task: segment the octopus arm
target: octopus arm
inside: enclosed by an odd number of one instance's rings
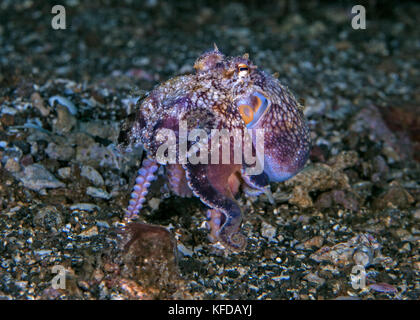
[[[240,251],[244,249],[246,245],[246,237],[240,231],[240,227],[242,220],[242,213],[238,204],[235,200],[231,189],[229,186],[229,178],[241,168],[236,165],[232,165],[228,164],[224,165],[204,164],[194,164],[187,163],[184,166],[188,183],[194,194],[200,198],[200,200],[211,208],[210,212],[217,213],[220,217],[214,227],[218,230],[213,230],[212,235],[232,250],[236,251]]]

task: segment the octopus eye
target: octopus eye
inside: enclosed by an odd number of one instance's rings
[[[249,67],[245,64],[239,64],[238,67],[239,72],[247,72],[249,71]]]
[[[246,125],[247,125],[252,121],[254,116],[254,112],[251,106],[247,105],[240,105],[239,108],[239,112]]]

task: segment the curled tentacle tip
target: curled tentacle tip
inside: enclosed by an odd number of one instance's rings
[[[239,232],[238,232],[236,233],[235,233],[230,236],[227,244],[229,248],[230,249],[237,252],[243,251],[246,247],[247,243],[247,239],[246,236]]]

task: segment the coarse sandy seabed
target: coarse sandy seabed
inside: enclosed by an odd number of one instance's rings
[[[351,29],[351,5],[343,0],[334,6],[322,1],[307,1],[301,4],[280,1],[274,6],[269,2],[249,1],[244,4],[203,1],[145,1],[143,5],[129,5],[122,1],[110,1],[106,7],[99,1],[67,1],[67,30],[52,30],[51,4],[35,5],[33,1],[18,2],[7,0],[0,3],[0,280],[0,299],[190,299],[419,299],[420,181],[420,122],[419,27],[420,5],[414,3],[366,2],[367,30]],[[255,198],[242,195],[239,200],[245,213],[244,229],[249,239],[247,250],[239,254],[225,255],[223,250],[209,243],[204,226],[205,206],[197,199],[181,199],[170,194],[163,174],[153,187],[141,216],[143,222],[170,228],[171,234],[162,228],[139,225],[123,233],[118,231],[141,158],[142,149],[126,154],[119,153],[116,144],[121,121],[132,111],[137,97],[172,76],[191,72],[194,61],[201,53],[212,48],[214,41],[225,54],[240,55],[248,51],[254,63],[269,72],[279,72],[279,77],[305,104],[313,142],[311,157],[303,171],[290,181],[272,185],[276,205],[272,205],[265,196]],[[54,265],[63,266],[67,273],[66,289],[53,289]],[[352,286],[352,270],[355,265],[364,266],[367,276],[365,287]],[[125,252],[118,248],[133,235],[136,241]],[[175,238],[178,245],[177,260],[174,255]]]

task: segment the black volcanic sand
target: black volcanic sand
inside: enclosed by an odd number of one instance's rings
[[[51,26],[51,4],[35,5],[33,1],[1,1],[0,6],[0,285],[0,299],[204,299],[419,299],[420,143],[419,5],[409,2],[394,4],[388,1],[375,5],[367,4],[367,30],[351,29],[351,5],[342,0],[338,6],[314,0],[299,4],[279,1],[274,6],[268,2],[249,1],[244,4],[203,1],[169,1],[151,0],[142,5],[129,5],[122,1],[64,1],[67,15],[67,30],[54,30]],[[311,157],[303,171],[291,180],[272,186],[276,205],[271,205],[265,195],[255,198],[241,194],[239,199],[245,215],[243,229],[249,239],[247,250],[238,254],[226,254],[222,248],[209,242],[204,224],[206,207],[196,198],[182,199],[170,193],[162,171],[148,196],[148,203],[142,211],[140,223],[121,230],[124,212],[142,156],[141,148],[125,155],[116,148],[121,123],[133,110],[136,99],[159,83],[173,76],[192,72],[194,60],[203,52],[212,48],[214,43],[227,55],[241,55],[247,51],[254,63],[268,72],[278,72],[280,80],[289,87],[304,104],[313,142]],[[54,265],[66,271],[65,289],[54,287]],[[366,270],[365,286],[358,286],[355,265]]]

